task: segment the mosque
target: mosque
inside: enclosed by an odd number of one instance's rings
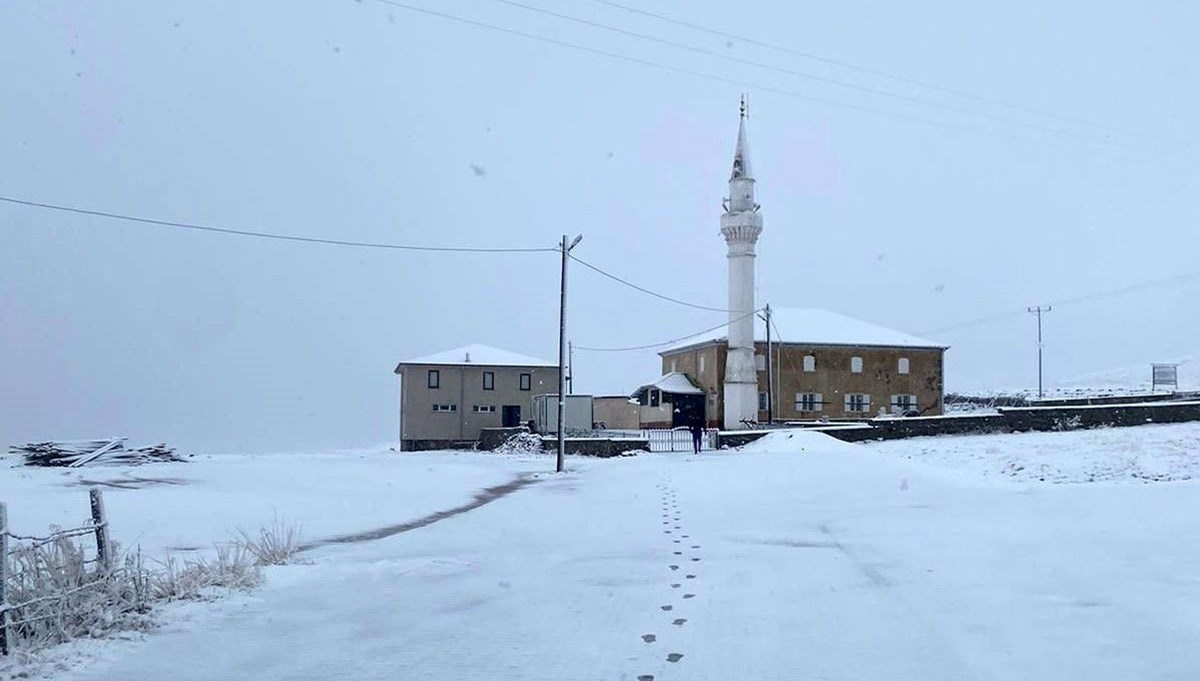
[[[755,181],[747,131],[747,110],[743,99],[724,213],[720,217],[720,232],[727,246],[728,276],[728,322],[726,334],[691,338],[660,352],[663,377],[634,391],[640,427],[679,427],[701,421],[710,428],[739,429],[769,422],[861,418],[880,415],[935,415],[943,412],[944,345],[826,310],[807,308],[761,308],[755,299],[756,244],[764,229],[761,207],[755,200]]]
[[[944,345],[822,309],[761,306],[755,298],[756,247],[765,225],[760,205],[756,201],[745,104],[743,100],[729,184],[719,227],[727,248],[728,278],[728,322],[722,335],[702,335],[684,340],[660,352],[662,376],[629,394],[592,398],[581,428],[598,425],[614,429],[671,428],[696,425],[733,430],[778,423],[865,419],[882,415],[935,415],[943,413]],[[400,362],[395,369],[400,381],[400,439],[402,450],[474,445],[484,430],[516,427],[535,417],[539,397],[556,397],[559,379],[557,363],[477,344]]]

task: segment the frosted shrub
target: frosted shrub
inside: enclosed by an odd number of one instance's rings
[[[301,547],[301,527],[293,524],[286,525],[277,520],[269,527],[260,529],[257,538],[240,529],[238,546],[252,555],[256,564],[260,566],[283,565],[289,563]]]
[[[89,543],[65,537],[42,543],[17,544],[9,550],[9,576],[6,584],[8,602],[16,606],[10,613],[9,641],[19,660],[46,647],[81,637],[99,638],[119,630],[143,629],[150,626],[149,607],[156,602],[214,597],[213,589],[249,590],[261,584],[262,575],[259,566],[286,563],[300,549],[300,529],[276,523],[260,530],[256,539],[244,532],[232,543],[216,546],[214,555],[180,559],[172,556],[147,567],[139,553],[122,554],[115,543],[110,543],[111,560],[106,568],[84,548]]]
[[[521,432],[511,436],[499,447],[495,451],[502,454],[537,454],[541,452],[543,448],[543,442],[540,436],[526,432]]]
[[[82,548],[68,538],[61,538],[48,543],[13,547],[9,556],[11,574],[8,584],[8,601],[21,605],[10,614],[10,640],[15,648],[27,651],[36,650],[79,637],[100,637],[115,629],[141,628],[146,622],[139,616],[147,611],[148,591],[144,572],[138,558],[114,556],[111,568],[105,569],[93,560],[87,560]]]
[[[261,576],[252,554],[239,543],[216,547],[216,556],[211,559],[201,557],[181,560],[171,557],[159,563],[159,567],[150,574],[151,595],[154,599],[163,601],[196,599],[205,595],[205,591],[214,588],[224,588],[238,590],[249,590],[261,583]]]

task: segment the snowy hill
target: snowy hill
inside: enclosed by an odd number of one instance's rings
[[[1067,380],[1056,382],[1055,387],[1062,390],[1093,389],[1098,391],[1145,392],[1149,391],[1151,386],[1151,370],[1149,362],[1135,365],[1088,373]],[[1179,390],[1184,391],[1200,390],[1200,354],[1187,357],[1170,359],[1163,363],[1178,363],[1178,372]]]

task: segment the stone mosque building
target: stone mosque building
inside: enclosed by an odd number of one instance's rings
[[[661,352],[663,378],[638,389],[633,395],[639,402],[639,421],[643,427],[675,427],[702,421],[709,427],[739,429],[766,422],[861,418],[879,415],[933,415],[942,413],[945,345],[821,309],[762,309],[755,299],[755,249],[763,228],[763,217],[755,197],[755,181],[747,132],[747,111],[743,100],[724,214],[720,216],[720,230],[728,249],[728,322],[726,335],[693,337]]]

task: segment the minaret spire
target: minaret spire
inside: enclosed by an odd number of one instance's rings
[[[731,176],[731,180],[743,177],[752,178],[753,173],[750,161],[749,145],[746,132],[746,122],[749,112],[747,98],[743,95],[739,109],[739,127]]]
[[[743,95],[739,109],[739,126],[732,171],[729,181],[729,196],[725,204],[725,213],[720,217],[721,231],[728,245],[728,346],[723,389],[723,422],[726,429],[744,428],[744,422],[758,422],[758,391],[753,330],[756,306],[754,293],[756,242],[762,231],[762,217],[755,199],[755,188],[746,128],[748,112],[747,100]]]

